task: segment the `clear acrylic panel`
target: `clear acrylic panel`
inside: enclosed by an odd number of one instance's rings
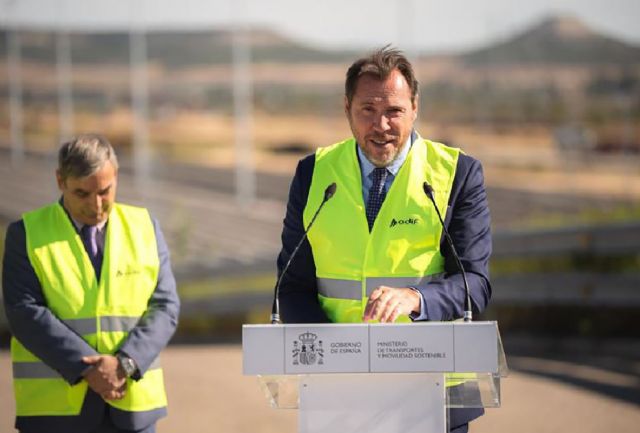
[[[496,408],[501,406],[501,392],[500,388],[501,378],[508,376],[509,371],[499,331],[498,333],[498,373],[448,373],[446,376],[448,380],[456,382],[458,384],[447,389],[447,407],[452,408]]]
[[[459,408],[500,407],[500,376],[492,373],[474,373],[475,378],[470,378],[470,374],[452,375],[448,373],[447,378],[456,381],[462,382],[447,388],[447,407],[452,408]]]
[[[297,409],[299,406],[299,389],[300,375],[279,375],[277,376],[258,376],[259,383],[269,402],[272,408],[283,409]]]

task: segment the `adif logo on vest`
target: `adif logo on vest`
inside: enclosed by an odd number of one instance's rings
[[[130,276],[140,274],[142,270],[138,269],[130,269],[122,270],[118,269],[116,273],[116,277]]]
[[[413,218],[401,219],[397,220],[393,218],[390,223],[389,228],[392,228],[398,225],[414,225],[418,224],[419,220],[418,218]]]

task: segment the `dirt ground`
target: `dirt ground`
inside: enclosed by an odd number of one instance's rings
[[[200,346],[172,346],[165,351],[161,360],[164,366],[170,403],[169,417],[159,422],[158,432],[292,433],[296,432],[297,412],[292,410],[274,410],[269,407],[259,388],[256,378],[241,376],[241,348],[237,345],[206,345]],[[512,371],[502,384],[503,406],[499,409],[489,409],[486,415],[474,423],[471,432],[476,433],[516,432],[521,433],[566,433],[637,432],[640,424],[640,405],[619,400],[546,378]],[[0,433],[12,432],[14,409],[11,388],[11,372],[9,354],[6,350],[0,352]],[[592,376],[601,376],[601,380],[627,380],[623,377],[613,377],[607,372],[591,369],[587,372]],[[549,368],[558,371],[564,368],[579,372],[580,366],[548,364]],[[633,382],[638,379],[627,378]]]

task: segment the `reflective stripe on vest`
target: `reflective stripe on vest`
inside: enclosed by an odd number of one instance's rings
[[[98,318],[101,332],[127,332],[134,328],[140,318],[139,317],[125,316],[103,316]],[[63,323],[78,334],[83,335],[92,334],[98,332],[98,324],[95,318],[88,318],[84,319],[69,319],[63,320]]]
[[[39,361],[34,362],[12,362],[13,374],[13,379],[61,379],[61,375],[55,370],[50,367],[43,362]],[[160,362],[159,357],[152,362],[147,371],[161,368],[160,367]]]
[[[329,298],[359,300],[363,297],[362,290],[362,281],[326,278],[317,278],[318,293],[322,296]],[[427,275],[420,277],[372,277],[366,279],[365,297],[369,297],[372,292],[380,286],[397,287],[413,287],[427,282],[442,275],[442,274]]]
[[[48,307],[63,323],[80,336],[100,354],[113,354],[120,347],[145,311],[157,283],[159,263],[154,227],[146,209],[115,204],[110,214],[107,228],[101,281],[96,280],[95,273],[78,233],[61,205],[57,203],[23,215],[29,260],[40,282]],[[58,374],[24,347],[19,341],[13,338],[11,342],[11,350],[14,369],[14,390],[17,416],[60,415],[76,415],[80,412],[87,388],[86,380],[71,386]],[[109,404],[121,410],[139,412],[157,409],[167,405],[161,368],[154,366],[138,381],[128,380],[126,396],[120,400],[108,400]]]

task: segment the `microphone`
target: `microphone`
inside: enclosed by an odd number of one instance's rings
[[[426,180],[423,184],[423,189],[425,193],[429,198],[433,204],[444,232],[448,244],[454,256],[457,267],[462,275],[465,289],[464,322],[472,322],[472,316],[470,292],[464,268],[443,220],[433,195],[433,189],[429,183]]]
[[[290,257],[277,280],[274,292],[274,298],[272,306],[272,312],[270,318],[272,324],[281,324],[279,302],[279,290],[282,279],[287,271],[293,259],[294,258],[303,242],[307,237],[307,235],[314,223],[318,215],[325,204],[335,194],[337,187],[336,183],[334,182],[327,186],[324,192],[324,197],[303,235],[294,249]]]

